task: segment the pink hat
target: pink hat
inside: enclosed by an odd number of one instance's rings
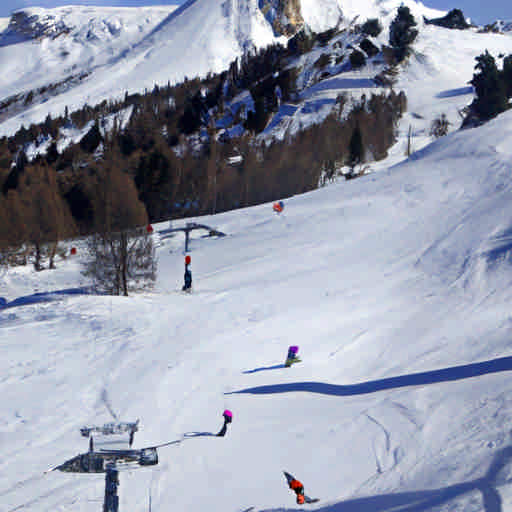
[[[233,415],[231,411],[226,409],[225,411],[224,409],[223,416],[224,416],[228,417],[232,419]]]

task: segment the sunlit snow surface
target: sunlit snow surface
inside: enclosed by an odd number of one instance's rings
[[[276,215],[269,204],[200,219],[228,235],[218,239],[194,237],[191,248],[194,293],[182,295],[184,237],[164,238],[158,233],[169,224],[155,225],[159,264],[156,290],[128,298],[71,295],[87,284],[79,271],[84,249],[79,245],[78,259],[58,260],[58,270],[35,273],[30,268],[13,270],[0,276],[0,294],[9,305],[0,312],[0,498],[3,510],[96,512],[102,508],[104,476],[42,472],[87,449],[87,440],[80,436],[79,427],[112,421],[102,398],[107,390],[112,407],[124,421],[142,420],[134,448],[182,439],[183,443],[159,449],[160,465],[121,474],[120,510],[148,511],[150,494],[153,511],[239,511],[254,505],[258,511],[299,510],[281,472],[287,469],[303,481],[308,495],[321,498],[320,504],[306,508],[328,512],[421,511],[503,511],[511,507],[512,449],[511,269],[512,191],[510,180],[512,149],[512,112],[480,128],[452,134],[418,152],[411,160],[360,179],[336,184],[286,201],[282,215]],[[225,407],[233,411],[234,419],[225,438],[191,436],[199,432],[218,432]],[[299,344],[302,363],[282,369],[287,347]]]
[[[128,8],[69,6],[51,9],[31,8],[23,10],[27,16],[32,16],[47,27],[50,35],[45,37],[23,40],[6,30],[0,39],[0,61],[3,72],[0,78],[0,95],[4,98],[17,93],[54,83],[83,71],[90,72],[99,66],[108,65],[122,54],[128,51],[174,10],[176,6]]]

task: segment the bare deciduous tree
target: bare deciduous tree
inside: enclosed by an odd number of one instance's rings
[[[49,268],[55,268],[54,261],[59,241],[74,234],[75,230],[74,222],[67,206],[60,194],[56,179],[55,171],[49,167],[37,165],[25,171],[19,189],[20,198],[24,208],[24,214],[27,230],[26,237],[28,242],[33,246],[35,253],[34,265],[36,270],[43,270],[43,253],[48,252]]]
[[[146,287],[152,284],[156,277],[156,261],[154,245],[150,233],[146,230],[147,214],[144,206],[138,198],[135,186],[131,178],[120,170],[114,157],[111,161],[112,169],[99,179],[96,192],[94,209],[96,230],[89,240],[88,246],[91,257],[83,274],[91,277],[97,290],[105,293],[128,296],[128,291]]]
[[[5,205],[4,201],[0,201],[0,267],[7,266],[8,262],[9,235],[8,231],[9,227],[9,222]]]

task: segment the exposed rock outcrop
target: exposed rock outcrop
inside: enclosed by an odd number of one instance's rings
[[[71,28],[65,25],[62,20],[58,20],[50,14],[39,15],[24,11],[17,11],[12,15],[8,26],[1,38],[13,38],[29,40],[44,37],[48,37],[53,39],[59,36],[70,32]]]
[[[288,37],[293,35],[303,26],[304,22],[301,11],[300,0],[259,0],[259,6],[266,19],[270,22],[276,35],[283,35]]]

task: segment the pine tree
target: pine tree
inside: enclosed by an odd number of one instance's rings
[[[352,133],[349,144],[349,149],[348,164],[351,170],[351,174],[353,174],[355,167],[363,161],[364,157],[364,148],[361,130],[358,122],[355,127]]]
[[[503,63],[503,68],[502,75],[505,87],[507,98],[512,98],[512,54],[504,58]]]
[[[351,65],[352,69],[357,69],[363,67],[366,63],[366,59],[364,55],[361,51],[355,50],[350,54],[349,58]]]
[[[416,22],[408,7],[402,5],[398,8],[397,15],[390,25],[390,29],[389,42],[394,51],[397,62],[403,61],[409,52],[409,48],[416,38],[418,34],[418,30],[414,28],[416,26]]]
[[[57,148],[56,142],[52,141],[47,151],[46,156],[45,158],[47,163],[51,165],[51,164],[55,163],[58,159],[59,155]]]
[[[382,26],[378,18],[371,18],[366,20],[363,24],[361,28],[362,33],[373,37],[377,37],[382,31]]]
[[[168,211],[168,206],[172,193],[172,179],[171,164],[167,156],[161,148],[154,148],[148,156],[143,156],[140,158],[135,177],[135,184],[139,192],[139,198],[145,205],[151,222],[163,220]]]
[[[96,150],[99,145],[103,140],[100,130],[98,121],[95,121],[93,125],[80,142],[80,146],[82,150],[88,153],[92,153]]]
[[[8,265],[9,234],[9,220],[6,207],[5,206],[4,201],[0,201],[0,267]]]
[[[472,109],[481,121],[485,121],[490,119],[507,109],[508,105],[505,83],[497,67],[494,57],[486,50],[484,54],[479,55],[476,59],[477,63],[474,68],[479,71],[474,74],[470,82],[474,87],[477,96],[472,104]]]

